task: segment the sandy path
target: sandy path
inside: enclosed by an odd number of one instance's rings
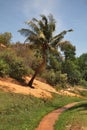
[[[54,130],[54,125],[56,120],[58,120],[59,115],[66,110],[67,110],[77,104],[77,102],[76,102],[69,104],[63,107],[53,111],[44,117],[37,128],[34,130]]]

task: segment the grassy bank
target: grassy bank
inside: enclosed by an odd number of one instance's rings
[[[86,101],[84,102],[83,102],[66,111],[61,115],[59,119],[56,123],[55,128],[55,130],[86,130],[87,128],[87,101]]]
[[[0,122],[1,122],[0,126],[0,130],[34,130],[35,128],[38,124],[42,117],[49,112],[66,104],[76,101],[80,101],[81,99],[73,97],[63,96],[57,95],[55,94],[53,99],[41,99],[31,96],[24,95],[11,93],[7,93],[0,91]]]

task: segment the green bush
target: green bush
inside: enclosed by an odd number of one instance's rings
[[[61,84],[61,87],[65,87],[66,85],[67,79],[67,75],[66,74],[62,74],[61,71],[56,71],[56,72],[52,69],[48,71],[43,74],[42,77],[45,78],[48,83],[54,86],[59,85],[57,84]]]
[[[27,69],[24,64],[21,58],[17,58],[13,60],[12,60],[10,64],[10,71],[9,75],[14,78],[17,79],[21,79],[22,77],[23,76],[27,74]]]
[[[87,81],[83,80],[80,81],[80,85],[81,85],[87,88]]]
[[[8,75],[9,73],[9,65],[2,59],[0,59],[0,76],[3,76],[1,77]]]
[[[79,70],[78,71],[78,66],[72,61],[66,60],[68,61],[65,61],[62,65],[62,72],[67,74],[68,80],[69,83],[73,85],[78,84],[79,84],[79,83],[81,79],[81,74]]]
[[[54,70],[53,69],[49,71],[45,76],[47,82],[52,85],[56,85],[56,76]]]
[[[9,76],[13,77],[14,78],[19,80],[20,79],[29,72],[28,71],[28,70],[24,63],[23,59],[17,56],[15,52],[10,50],[11,51],[7,50],[3,51],[5,52],[0,53],[0,58],[4,60],[5,62],[9,67]]]
[[[75,69],[73,69],[73,72],[72,70],[70,74],[69,72],[68,79],[69,83],[71,83],[73,85],[78,85],[79,84],[81,79],[81,75],[79,71]]]

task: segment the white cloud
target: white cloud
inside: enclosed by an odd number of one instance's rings
[[[56,5],[55,6],[55,1],[53,0],[23,0],[22,5],[22,11],[26,17],[32,16],[33,15],[34,16],[42,14],[44,14],[48,15],[49,13],[53,13],[54,11],[54,9]]]
[[[53,15],[56,20],[57,24],[56,23],[57,27],[56,28],[57,32],[61,31],[62,27],[63,27],[63,23],[60,16],[59,8],[61,7],[60,2],[60,0],[22,0],[21,7],[22,5],[21,9],[23,10],[21,10],[23,14],[26,18],[26,20],[31,20],[33,17],[38,18],[39,18],[40,14],[45,14],[47,16],[51,13],[52,15],[53,13]]]

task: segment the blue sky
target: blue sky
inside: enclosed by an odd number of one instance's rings
[[[54,17],[56,21],[56,34],[64,30],[67,30],[72,28],[75,31],[67,34],[66,33],[65,40],[66,40],[70,41],[72,44],[76,46],[76,52],[77,56],[79,56],[83,53],[87,53],[87,0],[6,0],[0,0],[0,33],[9,32],[11,32],[13,36],[12,41],[13,42],[21,41],[22,42],[26,39],[17,31],[20,30],[22,28],[27,28],[26,24],[25,26],[25,21],[30,20],[34,17],[36,18],[40,18],[40,14],[44,14],[47,16],[51,13]]]

